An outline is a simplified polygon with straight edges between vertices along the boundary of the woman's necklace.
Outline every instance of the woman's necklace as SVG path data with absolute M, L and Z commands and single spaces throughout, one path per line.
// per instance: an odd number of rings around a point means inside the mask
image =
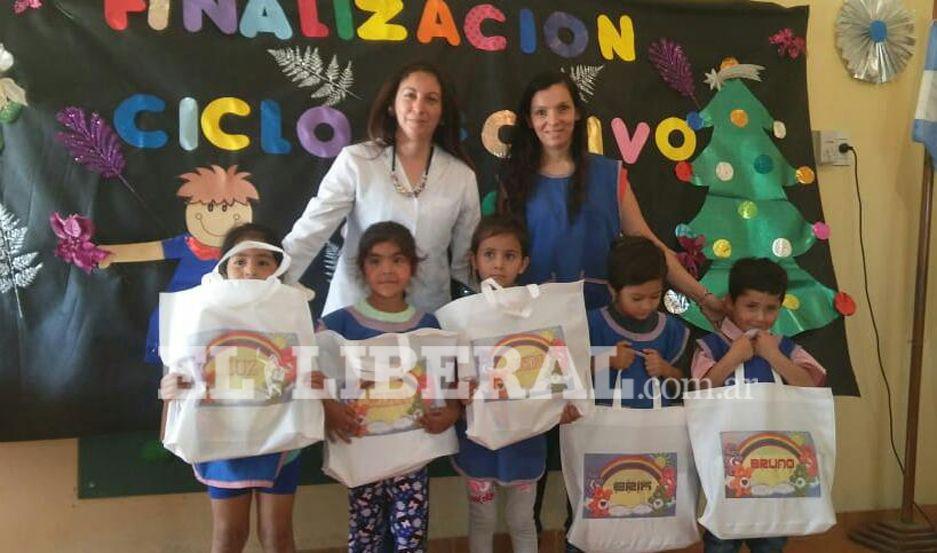
M 434 146 L 431 146 L 425 169 L 420 180 L 416 186 L 408 188 L 403 186 L 399 180 L 396 171 L 396 144 L 392 145 L 392 161 L 390 174 L 395 190 L 402 195 L 410 197 L 417 197 L 426 187 L 428 175 L 434 153 Z

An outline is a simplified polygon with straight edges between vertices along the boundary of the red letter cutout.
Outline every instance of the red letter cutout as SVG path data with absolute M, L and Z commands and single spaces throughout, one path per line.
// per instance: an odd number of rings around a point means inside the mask
M 126 29 L 128 25 L 128 20 L 127 16 L 128 12 L 144 12 L 147 8 L 147 3 L 143 0 L 105 0 L 104 11 L 105 18 L 108 25 L 115 30 L 122 31 Z

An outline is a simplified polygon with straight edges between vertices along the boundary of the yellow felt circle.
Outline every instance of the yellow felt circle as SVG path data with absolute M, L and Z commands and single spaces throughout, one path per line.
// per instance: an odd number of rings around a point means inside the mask
M 732 250 L 731 243 L 726 239 L 719 239 L 714 242 L 712 247 L 714 255 L 720 258 L 727 258 L 731 256 Z

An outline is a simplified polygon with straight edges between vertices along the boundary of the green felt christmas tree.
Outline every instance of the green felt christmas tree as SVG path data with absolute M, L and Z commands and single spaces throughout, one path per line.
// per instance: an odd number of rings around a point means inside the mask
M 774 119 L 746 85 L 743 79 L 760 80 L 761 66 L 739 65 L 733 61 L 725 62 L 720 70 L 709 72 L 706 81 L 718 91 L 701 112 L 689 114 L 688 123 L 695 129 L 713 127 L 710 143 L 691 163 L 678 167 L 677 174 L 694 185 L 708 188 L 708 194 L 700 211 L 690 222 L 677 228 L 677 235 L 696 239 L 702 246 L 702 254 L 712 262 L 700 282 L 720 298 L 727 293 L 729 271 L 736 260 L 748 257 L 768 258 L 780 264 L 789 275 L 789 288 L 773 331 L 788 336 L 825 326 L 840 315 L 833 306 L 836 292 L 826 287 L 798 265 L 796 258 L 809 250 L 817 240 L 828 238 L 828 228 L 823 222 L 809 223 L 786 196 L 784 187 L 813 185 L 815 178 L 813 170 L 805 166 L 795 169 L 784 157 L 775 145 L 774 139 L 783 139 L 787 133 L 784 124 Z M 711 328 L 695 304 L 682 314 L 690 322 L 702 328 Z

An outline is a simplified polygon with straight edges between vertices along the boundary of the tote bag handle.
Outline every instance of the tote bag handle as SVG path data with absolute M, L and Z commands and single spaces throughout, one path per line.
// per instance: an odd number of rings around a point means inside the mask
M 533 311 L 533 301 L 540 296 L 540 287 L 535 284 L 530 284 L 525 287 L 527 292 L 527 297 L 519 302 L 508 301 L 504 294 L 497 293 L 505 289 L 493 279 L 490 278 L 485 280 L 481 284 L 481 291 L 488 304 L 498 309 L 503 313 L 509 315 L 522 318 L 529 318 Z
M 663 408 L 662 401 L 662 387 L 659 379 L 655 377 L 648 379 L 652 382 L 651 397 L 653 410 L 660 410 Z M 612 407 L 616 409 L 628 409 L 622 406 L 620 376 L 618 382 L 612 391 Z
M 740 364 L 735 370 L 734 375 L 735 381 L 734 386 L 741 386 L 744 381 L 744 364 Z M 774 380 L 775 384 L 782 387 L 785 386 L 779 374 L 772 368 L 772 373 Z

